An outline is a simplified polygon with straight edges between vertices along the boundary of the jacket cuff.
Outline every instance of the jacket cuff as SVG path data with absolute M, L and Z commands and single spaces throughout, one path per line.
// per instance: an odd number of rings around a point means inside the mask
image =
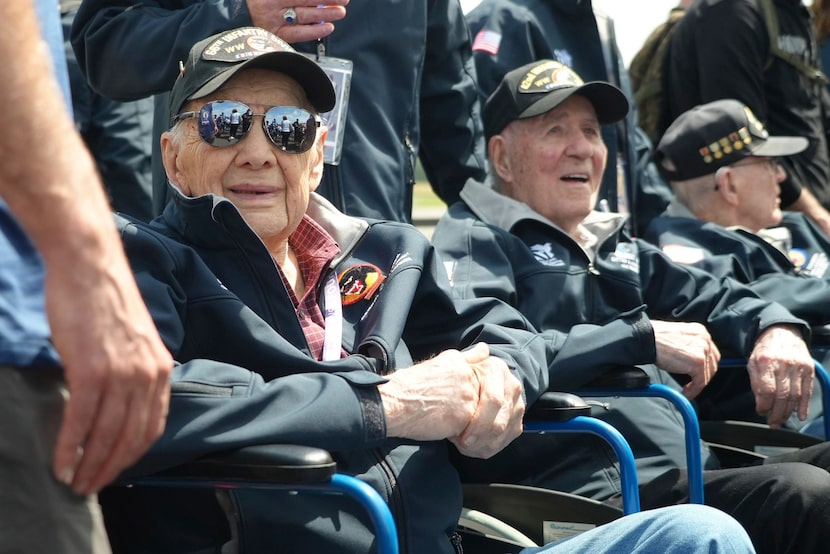
M 380 394 L 377 387 L 356 387 L 355 391 L 363 416 L 366 439 L 369 443 L 383 441 L 386 437 L 386 428 L 385 415 Z

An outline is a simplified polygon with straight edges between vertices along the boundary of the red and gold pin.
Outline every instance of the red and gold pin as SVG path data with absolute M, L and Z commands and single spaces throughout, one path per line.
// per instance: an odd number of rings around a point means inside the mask
M 342 271 L 338 276 L 338 281 L 341 297 L 342 305 L 348 305 L 353 304 L 364 298 L 370 300 L 375 293 L 386 279 L 386 277 L 376 265 L 366 263 L 349 267 Z

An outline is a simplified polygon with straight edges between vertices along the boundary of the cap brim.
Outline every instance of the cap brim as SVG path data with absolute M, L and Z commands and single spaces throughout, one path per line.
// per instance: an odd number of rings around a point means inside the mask
M 523 119 L 538 116 L 553 109 L 575 94 L 579 94 L 587 98 L 592 104 L 596 112 L 599 123 L 604 125 L 620 121 L 627 115 L 629 108 L 628 100 L 618 88 L 608 83 L 598 81 L 594 81 L 575 87 L 568 87 L 552 91 L 546 94 L 538 101 L 521 113 L 517 119 Z
M 335 92 L 332 82 L 319 65 L 309 58 L 297 52 L 277 51 L 263 54 L 242 63 L 233 65 L 226 71 L 220 73 L 204 84 L 185 100 L 192 100 L 204 97 L 216 91 L 238 72 L 244 69 L 255 68 L 267 69 L 286 74 L 294 79 L 303 87 L 310 102 L 319 113 L 329 112 L 335 106 Z
M 787 156 L 800 153 L 807 149 L 809 145 L 808 139 L 804 137 L 782 136 L 777 136 L 773 137 L 769 137 L 764 141 L 760 143 L 754 143 L 749 149 L 753 156 L 766 157 L 776 157 Z

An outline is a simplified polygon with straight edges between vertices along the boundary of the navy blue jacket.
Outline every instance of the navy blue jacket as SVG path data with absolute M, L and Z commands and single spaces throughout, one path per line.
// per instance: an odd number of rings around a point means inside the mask
M 830 257 L 830 242 L 807 217 L 798 212 L 785 212 L 781 227 L 788 231 L 791 243 L 786 252 L 778 249 L 756 233 L 740 228 L 730 228 L 697 219 L 689 212 L 688 216 L 676 215 L 663 215 L 653 220 L 644 238 L 659 247 L 676 262 L 701 268 L 719 277 L 730 277 L 748 285 L 762 297 L 777 302 L 815 327 L 830 323 Z

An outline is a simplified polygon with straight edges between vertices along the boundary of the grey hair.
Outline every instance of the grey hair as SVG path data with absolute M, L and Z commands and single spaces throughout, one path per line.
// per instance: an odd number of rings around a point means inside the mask
M 707 193 L 715 191 L 717 180 L 716 174 L 708 174 L 702 176 L 682 181 L 672 181 L 670 184 L 677 199 L 691 211 L 694 213 L 698 213 L 706 208 L 711 201 L 712 195 Z

